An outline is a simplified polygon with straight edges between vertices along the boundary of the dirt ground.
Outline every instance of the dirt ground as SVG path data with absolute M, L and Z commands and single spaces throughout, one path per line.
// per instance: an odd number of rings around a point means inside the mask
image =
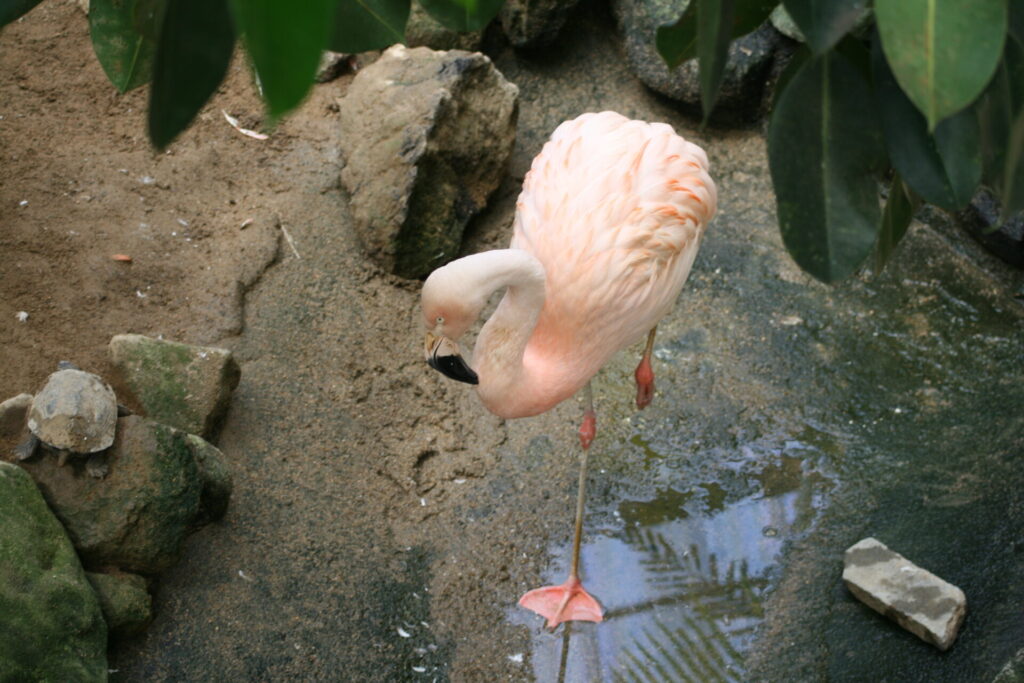
M 35 392 L 63 358 L 110 379 L 123 400 L 129 401 L 107 360 L 106 345 L 113 334 L 136 333 L 233 348 L 244 375 L 219 443 L 235 471 L 235 493 L 227 519 L 192 536 L 179 565 L 154 581 L 156 619 L 144 636 L 112 647 L 113 680 L 400 680 L 422 666 L 439 679 L 486 680 L 528 677 L 526 668 L 503 655 L 528 651 L 526 630 L 492 631 L 546 562 L 547 530 L 554 519 L 568 528 L 573 492 L 572 458 L 546 461 L 524 477 L 498 466 L 498 448 L 509 439 L 508 428 L 481 408 L 471 393 L 444 384 L 419 358 L 418 284 L 390 277 L 365 260 L 353 235 L 338 178 L 336 102 L 353 76 L 316 87 L 306 103 L 262 141 L 241 135 L 224 120 L 222 109 L 252 129 L 261 130 L 262 108 L 243 60 L 236 57 L 225 83 L 196 122 L 165 154 L 154 153 L 145 137 L 146 88 L 121 95 L 109 84 L 91 50 L 86 17 L 73 0 L 50 0 L 4 30 L 0 40 L 0 216 L 0 345 L 0 394 Z M 510 177 L 496 195 L 496 211 L 480 220 L 473 248 L 507 241 L 509 211 L 529 159 L 562 115 L 549 105 L 522 138 Z M 571 408 L 533 423 L 566 436 L 555 444 L 570 446 L 576 412 Z M 502 501 L 526 490 L 533 503 L 529 516 Z M 521 449 L 532 433 L 520 432 L 510 441 Z

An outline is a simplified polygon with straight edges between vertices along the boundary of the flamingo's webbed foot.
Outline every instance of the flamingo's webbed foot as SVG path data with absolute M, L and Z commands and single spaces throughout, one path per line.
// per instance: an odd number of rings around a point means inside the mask
M 519 605 L 531 610 L 547 619 L 547 628 L 554 630 L 561 622 L 577 620 L 582 621 L 602 622 L 604 611 L 599 602 L 584 589 L 578 577 L 572 575 L 563 584 L 556 586 L 547 586 L 529 591 L 520 598 Z

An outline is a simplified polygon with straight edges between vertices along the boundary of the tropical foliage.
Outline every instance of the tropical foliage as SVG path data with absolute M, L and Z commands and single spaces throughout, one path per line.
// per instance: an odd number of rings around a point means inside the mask
M 784 0 L 782 4 L 807 39 L 777 83 L 768 133 L 769 160 L 782 239 L 798 265 L 827 283 L 847 277 L 874 255 L 877 269 L 888 259 L 922 201 L 953 211 L 965 207 L 982 183 L 1002 201 L 1003 218 L 1024 208 L 1024 2 L 1011 0 Z M 157 148 L 166 147 L 194 118 L 223 80 L 237 41 L 245 45 L 272 122 L 300 104 L 313 84 L 323 50 L 357 53 L 403 41 L 412 0 L 306 0 L 300 4 L 275 0 L 92 0 L 89 15 L 94 51 L 112 83 L 122 92 L 150 82 L 149 137 Z M 696 57 L 705 122 L 710 117 L 724 76 L 730 42 L 760 27 L 778 3 L 774 0 L 683 0 L 680 19 L 657 32 L 657 49 L 670 67 Z M 425 10 L 448 28 L 460 31 L 480 30 L 498 13 L 502 0 L 420 0 Z M 32 9 L 40 0 L 0 0 L 0 27 Z M 890 176 L 884 208 L 879 198 L 880 179 Z
M 768 132 L 769 160 L 783 242 L 800 267 L 825 282 L 840 280 L 857 270 L 874 251 L 876 269 L 885 263 L 908 226 L 915 208 L 922 200 L 948 210 L 964 209 L 981 183 L 1002 199 L 1002 219 L 1024 207 L 1024 3 L 1012 0 L 876 0 L 871 7 L 866 0 L 783 0 L 783 5 L 806 38 L 806 45 L 796 54 L 778 82 Z M 722 79 L 729 42 L 764 22 L 774 5 L 764 0 L 693 0 L 675 24 L 658 29 L 657 48 L 670 67 L 692 57 L 698 58 L 704 118 L 710 115 Z M 879 205 L 879 180 L 888 172 L 892 177 L 884 209 Z M 865 22 L 865 13 L 873 12 L 874 22 Z

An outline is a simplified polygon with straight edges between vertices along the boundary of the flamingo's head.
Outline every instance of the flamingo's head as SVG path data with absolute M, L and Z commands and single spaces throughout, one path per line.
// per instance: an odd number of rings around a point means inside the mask
M 422 308 L 426 330 L 425 355 L 429 365 L 451 379 L 472 384 L 478 384 L 479 378 L 462 356 L 457 340 L 467 331 L 479 315 L 484 303 L 467 291 L 457 273 L 443 267 L 433 272 L 424 283 L 422 294 Z

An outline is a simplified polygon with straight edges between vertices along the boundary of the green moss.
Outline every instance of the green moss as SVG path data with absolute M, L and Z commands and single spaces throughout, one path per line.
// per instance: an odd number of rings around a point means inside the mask
M 126 379 L 132 391 L 151 418 L 176 424 L 202 422 L 188 401 L 187 381 L 188 368 L 192 361 L 192 352 L 186 344 L 156 340 L 146 340 L 145 342 L 126 345 L 122 361 L 125 367 L 132 368 Z
M 87 581 L 77 556 L 63 528 L 47 507 L 31 478 L 20 467 L 0 462 L 0 575 L 0 679 L 15 681 L 106 681 L 106 651 L 107 631 L 96 595 Z
M 152 601 L 146 587 L 146 581 L 142 577 L 131 574 L 116 574 L 86 573 L 87 578 L 95 590 L 105 619 L 112 637 L 127 637 L 142 631 L 152 618 Z

